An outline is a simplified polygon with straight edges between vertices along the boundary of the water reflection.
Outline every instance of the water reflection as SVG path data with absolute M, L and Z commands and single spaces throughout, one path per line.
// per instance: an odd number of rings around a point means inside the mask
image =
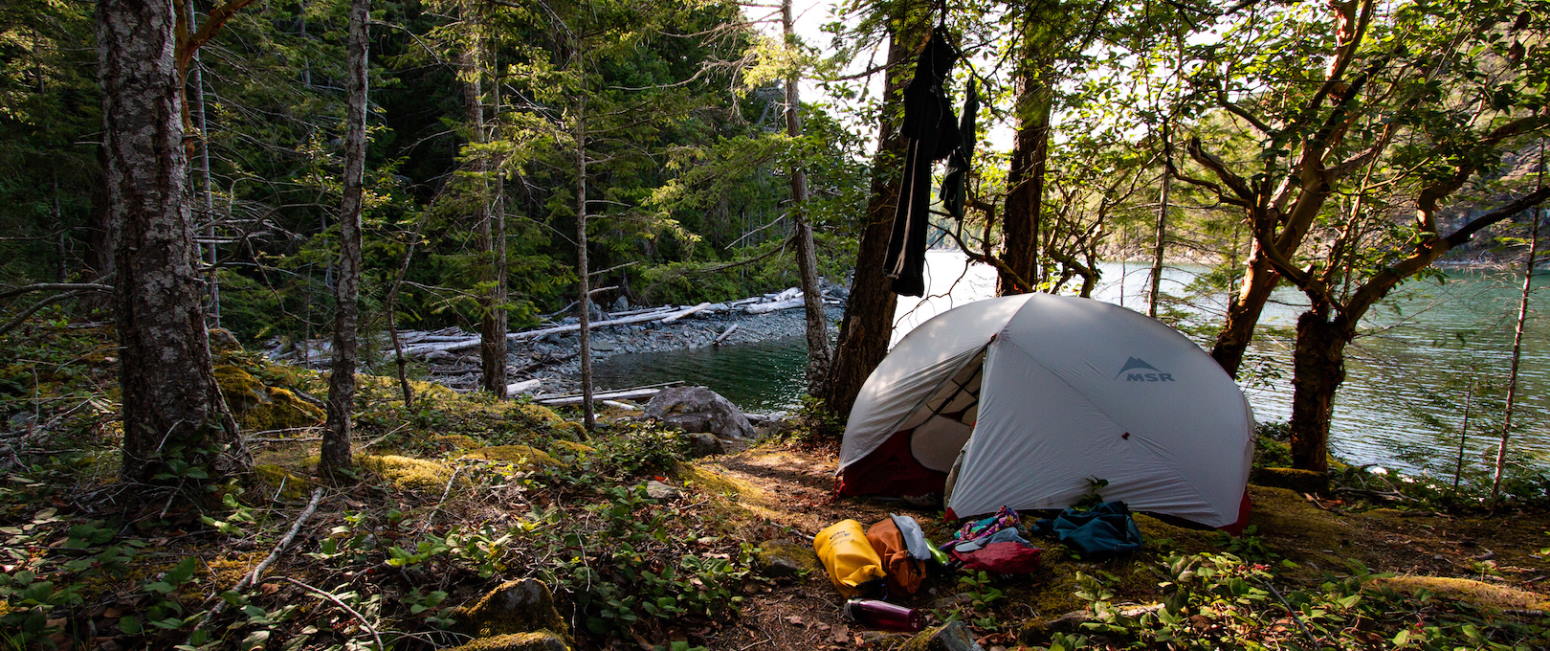
M 1337 397 L 1330 447 L 1349 460 L 1405 466 L 1395 453 L 1408 445 L 1436 451 L 1456 444 L 1463 395 L 1471 380 L 1486 394 L 1489 383 L 1504 381 L 1510 357 L 1512 322 L 1517 310 L 1518 277 L 1476 271 L 1454 271 L 1441 283 L 1430 281 L 1409 283 L 1365 320 L 1368 332 L 1348 349 L 1348 377 Z M 708 385 L 750 412 L 793 407 L 801 394 L 805 347 L 802 337 L 760 343 L 672 352 L 616 356 L 597 365 L 600 387 L 616 388 L 676 380 Z M 1251 370 L 1243 385 L 1259 421 L 1278 421 L 1289 417 L 1291 392 L 1291 328 L 1305 304 L 1297 292 L 1283 288 L 1274 295 L 1250 355 Z M 1538 291 L 1524 344 L 1517 421 L 1526 425 L 1513 445 L 1544 463 L 1550 461 L 1550 332 L 1542 315 L 1550 298 Z M 956 251 L 930 251 L 927 257 L 928 292 L 924 300 L 901 298 L 894 340 L 938 312 L 993 294 L 995 278 L 988 266 L 968 265 Z M 1103 263 L 1103 278 L 1094 297 L 1141 311 L 1146 310 L 1147 269 L 1140 264 Z M 1225 303 L 1225 292 L 1193 297 L 1188 304 L 1175 307 L 1185 326 L 1218 323 Z M 1481 417 L 1482 405 L 1476 403 L 1468 458 L 1482 459 L 1494 445 L 1495 433 Z M 1164 272 L 1163 293 L 1180 297 L 1205 267 L 1175 266 Z M 1550 283 L 1550 277 L 1540 276 L 1535 285 Z

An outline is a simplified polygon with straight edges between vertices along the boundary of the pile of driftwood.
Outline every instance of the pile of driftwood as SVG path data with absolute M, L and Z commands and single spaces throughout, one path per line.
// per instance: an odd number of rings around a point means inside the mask
M 627 310 L 606 314 L 604 318 L 589 322 L 589 329 L 648 323 L 671 323 L 689 317 L 728 313 L 761 314 L 802 307 L 803 299 L 800 289 L 793 287 L 782 291 L 721 303 L 704 302 L 691 306 L 664 306 Z M 406 357 L 426 357 L 441 353 L 451 353 L 475 349 L 480 345 L 479 336 L 454 327 L 433 331 L 402 330 L 398 335 Z M 326 358 L 329 341 L 309 341 L 304 350 L 276 345 L 268 353 L 274 359 Z M 508 340 L 513 342 L 528 341 L 551 335 L 573 334 L 579 330 L 579 323 L 549 325 L 507 334 Z M 732 324 L 716 338 L 715 343 L 719 344 L 732 334 L 739 326 Z M 836 299 L 824 295 L 824 301 L 831 304 L 838 303 Z

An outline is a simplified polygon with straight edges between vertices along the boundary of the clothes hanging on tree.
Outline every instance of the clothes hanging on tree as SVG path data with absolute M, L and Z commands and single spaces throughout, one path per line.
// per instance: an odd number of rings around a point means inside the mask
M 930 192 L 932 163 L 961 148 L 963 139 L 944 86 L 957 56 L 944 27 L 934 29 L 918 60 L 914 77 L 904 90 L 905 114 L 901 134 L 907 144 L 903 178 L 885 262 L 885 272 L 893 281 L 892 290 L 900 295 L 919 296 L 924 293 L 923 268 L 930 214 Z
M 974 150 L 979 102 L 975 81 L 971 78 L 967 87 L 962 117 L 959 127 L 959 146 L 950 152 L 939 195 L 945 210 L 956 219 L 962 220 L 967 191 L 967 178 Z

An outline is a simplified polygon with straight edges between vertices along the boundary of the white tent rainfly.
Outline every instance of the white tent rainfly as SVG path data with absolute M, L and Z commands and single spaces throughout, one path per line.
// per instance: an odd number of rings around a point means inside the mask
M 1246 400 L 1234 381 L 1197 345 L 1165 324 L 1124 308 L 1094 300 L 1043 294 L 1026 294 L 978 301 L 940 313 L 906 335 L 873 372 L 859 393 L 844 433 L 839 470 L 841 494 L 925 495 L 942 492 L 950 518 L 992 513 L 1004 505 L 1021 510 L 1065 508 L 1087 494 L 1095 478 L 1107 481 L 1100 493 L 1104 499 L 1124 501 L 1134 510 L 1174 516 L 1207 526 L 1231 528 L 1247 514 L 1246 484 L 1252 452 L 1253 418 Z

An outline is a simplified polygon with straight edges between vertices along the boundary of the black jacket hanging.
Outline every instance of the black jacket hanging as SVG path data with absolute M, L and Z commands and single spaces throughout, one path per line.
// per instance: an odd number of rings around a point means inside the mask
M 892 290 L 900 295 L 921 296 L 924 292 L 923 269 L 930 213 L 931 164 L 960 148 L 961 140 L 957 120 L 949 103 L 945 83 L 958 55 L 947 39 L 945 28 L 938 27 L 933 32 L 918 60 L 914 78 L 904 90 L 905 115 L 900 134 L 908 143 L 898 203 L 885 261 L 885 274 L 893 279 Z
M 946 212 L 956 219 L 962 220 L 967 191 L 967 176 L 970 169 L 974 148 L 979 100 L 975 83 L 971 78 L 967 88 L 962 117 L 959 127 L 959 146 L 949 154 L 947 166 L 939 193 L 939 197 Z

